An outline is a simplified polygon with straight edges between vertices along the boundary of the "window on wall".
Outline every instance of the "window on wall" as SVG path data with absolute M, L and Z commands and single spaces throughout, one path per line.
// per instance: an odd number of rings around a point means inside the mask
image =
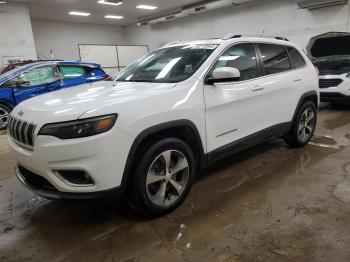
M 258 77 L 257 60 L 255 50 L 253 44 L 237 44 L 237 45 L 230 47 L 217 61 L 214 66 L 213 70 L 217 68 L 224 67 L 230 67 L 235 68 L 239 70 L 241 74 L 240 80 L 242 81 L 252 79 Z
M 291 66 L 287 52 L 285 47 L 284 46 L 268 44 L 258 44 L 261 54 L 263 61 L 265 72 L 268 75 L 282 72 L 286 71 L 291 70 Z
M 292 47 L 287 47 L 288 51 L 291 61 L 293 68 L 300 68 L 305 66 L 305 61 L 302 56 L 299 52 L 299 51 Z

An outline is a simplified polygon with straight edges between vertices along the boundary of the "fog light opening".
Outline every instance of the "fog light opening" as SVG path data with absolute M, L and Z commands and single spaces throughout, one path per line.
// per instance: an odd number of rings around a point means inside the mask
M 55 170 L 54 173 L 64 182 L 69 185 L 74 186 L 92 186 L 95 184 L 91 177 L 85 171 L 79 170 Z

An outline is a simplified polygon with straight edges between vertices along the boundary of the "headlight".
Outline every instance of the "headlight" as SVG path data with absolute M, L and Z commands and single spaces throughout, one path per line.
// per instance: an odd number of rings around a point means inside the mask
M 70 139 L 87 137 L 103 133 L 109 131 L 114 125 L 116 121 L 118 114 L 112 114 L 98 117 L 89 118 L 85 119 L 59 123 L 47 124 L 43 126 L 40 130 L 38 135 L 42 135 L 53 136 L 62 139 Z

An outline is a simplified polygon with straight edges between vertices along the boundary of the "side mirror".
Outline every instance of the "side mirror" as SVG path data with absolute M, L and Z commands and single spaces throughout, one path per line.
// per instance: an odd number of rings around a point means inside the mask
M 30 82 L 28 81 L 24 81 L 20 80 L 20 81 L 15 82 L 15 87 L 18 88 L 26 88 L 30 86 Z
M 206 82 L 210 84 L 212 84 L 220 82 L 227 82 L 238 81 L 240 78 L 240 72 L 237 68 L 227 67 L 219 67 L 221 68 L 217 68 L 212 72 L 212 76 L 209 78 L 208 78 Z

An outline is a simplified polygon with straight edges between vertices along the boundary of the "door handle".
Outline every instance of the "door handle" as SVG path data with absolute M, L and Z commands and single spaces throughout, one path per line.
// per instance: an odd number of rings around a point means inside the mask
M 262 87 L 258 85 L 256 86 L 251 90 L 254 92 L 256 92 L 264 90 L 264 87 Z
M 295 77 L 294 80 L 294 82 L 301 82 L 303 80 L 299 77 Z

